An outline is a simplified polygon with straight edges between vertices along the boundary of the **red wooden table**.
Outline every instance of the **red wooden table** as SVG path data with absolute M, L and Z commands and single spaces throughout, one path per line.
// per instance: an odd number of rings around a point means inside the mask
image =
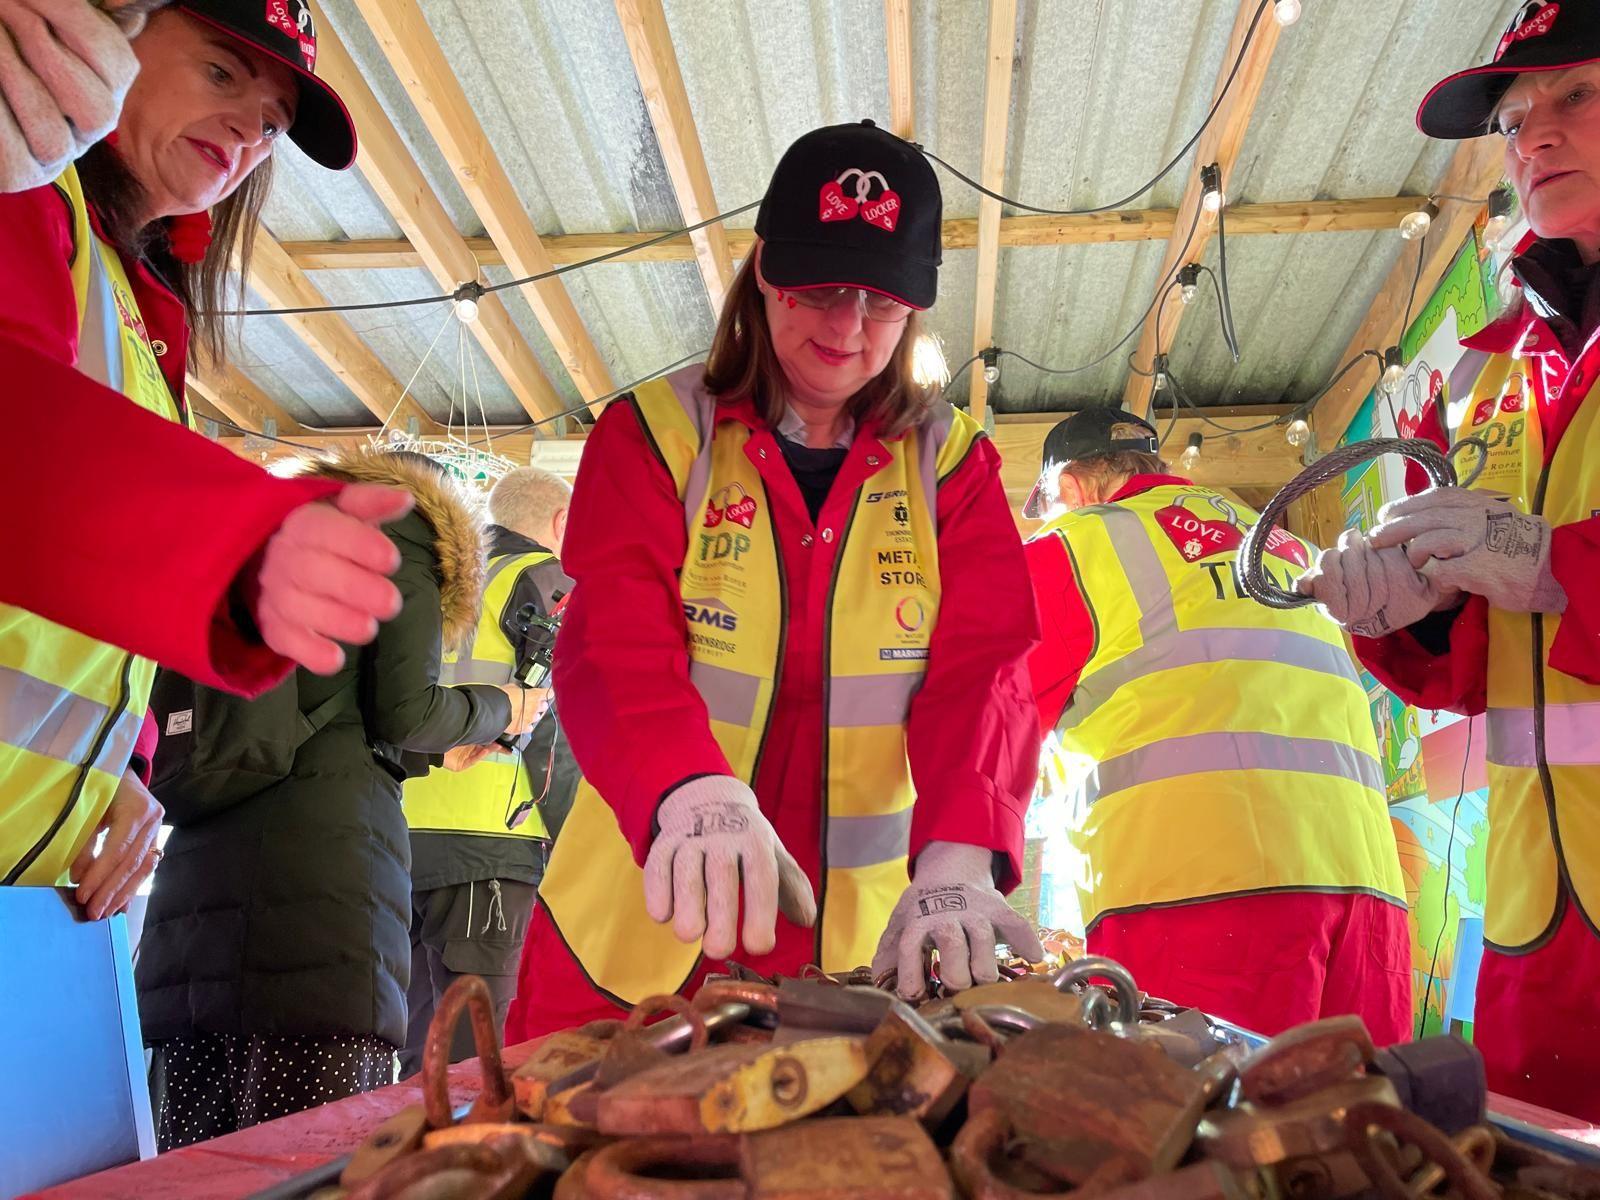
M 376 1127 L 406 1105 L 421 1103 L 421 1089 L 408 1082 L 320 1107 L 290 1117 L 123 1167 L 112 1169 L 35 1194 L 38 1200 L 185 1200 L 204 1197 L 208 1200 L 237 1200 L 283 1182 L 353 1150 Z M 1507 1098 L 1491 1095 L 1491 1110 L 1599 1146 L 1600 1127 Z M 451 1071 L 452 1105 L 466 1104 L 478 1094 L 480 1078 L 476 1061 L 456 1065 Z M 525 1061 L 536 1042 L 508 1048 L 504 1056 L 508 1070 Z

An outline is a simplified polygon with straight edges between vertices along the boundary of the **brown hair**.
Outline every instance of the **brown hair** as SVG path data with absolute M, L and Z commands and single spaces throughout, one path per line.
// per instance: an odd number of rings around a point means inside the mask
M 703 378 L 706 389 L 719 397 L 750 397 L 765 421 L 775 428 L 784 415 L 783 370 L 773 346 L 752 253 L 747 257 L 731 287 L 718 322 Z M 914 310 L 908 317 L 900 341 L 885 368 L 850 399 L 849 410 L 858 421 L 876 421 L 882 437 L 898 436 L 919 423 L 940 395 L 938 387 L 917 383 L 912 371 L 917 341 L 921 334 L 920 314 Z
M 166 219 L 141 224 L 139 216 L 144 206 L 144 188 L 109 143 L 102 142 L 91 148 L 78 163 L 79 177 L 108 240 L 127 257 L 142 258 L 182 302 L 191 334 L 188 366 L 195 368 L 203 358 L 219 367 L 225 363 L 230 311 L 242 306 L 254 238 L 260 223 L 260 216 L 272 186 L 273 160 L 269 155 L 242 182 L 236 191 L 211 209 L 212 239 L 200 263 L 183 263 L 172 254 Z M 230 287 L 230 268 L 236 259 L 239 267 L 237 281 Z
M 1061 472 L 1077 479 L 1086 497 L 1091 503 L 1103 503 L 1132 476 L 1143 474 L 1161 474 L 1167 472 L 1168 467 L 1158 454 L 1140 451 L 1121 451 L 1075 459 L 1064 467 Z

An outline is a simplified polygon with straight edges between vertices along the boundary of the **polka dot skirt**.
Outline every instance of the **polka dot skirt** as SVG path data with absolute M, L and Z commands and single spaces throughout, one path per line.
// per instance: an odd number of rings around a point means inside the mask
M 156 1119 L 158 1150 L 165 1151 L 205 1140 L 390 1084 L 394 1078 L 394 1049 L 389 1043 L 374 1037 L 301 1038 L 261 1036 L 203 1035 L 160 1043 L 152 1049 L 151 1090 Z

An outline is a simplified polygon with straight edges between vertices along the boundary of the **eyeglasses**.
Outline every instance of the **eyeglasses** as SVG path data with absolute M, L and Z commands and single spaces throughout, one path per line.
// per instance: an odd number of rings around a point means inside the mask
M 791 307 L 800 306 L 819 311 L 827 311 L 844 302 L 859 303 L 866 319 L 882 322 L 895 322 L 905 320 L 912 311 L 911 307 L 887 295 L 858 288 L 846 287 L 824 287 L 792 291 L 778 290 L 778 297 Z

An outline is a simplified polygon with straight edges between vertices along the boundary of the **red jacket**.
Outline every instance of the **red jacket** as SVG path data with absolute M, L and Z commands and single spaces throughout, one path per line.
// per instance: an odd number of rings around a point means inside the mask
M 144 410 L 75 370 L 79 319 L 68 265 L 74 249 L 67 205 L 53 186 L 0 197 L 0 373 L 8 451 L 0 486 L 0 602 L 16 605 L 169 666 L 205 684 L 252 695 L 280 681 L 293 665 L 239 630 L 230 616 L 232 590 L 268 537 L 294 508 L 338 491 L 331 481 L 278 480 L 224 449 Z M 182 409 L 188 333 L 182 307 L 174 295 L 140 263 L 125 263 L 152 345 L 166 344 L 159 360 Z
M 1027 542 L 1024 548 L 1044 638 L 1028 660 L 1041 731 L 1047 735 L 1056 728 L 1094 648 L 1094 624 L 1076 581 L 1064 542 L 1058 537 L 1045 537 Z M 1171 475 L 1143 474 L 1134 476 L 1107 501 L 1113 503 L 1161 485 L 1189 486 L 1190 480 Z
M 1472 715 L 1486 711 L 1488 605 L 1482 597 L 1472 595 L 1448 629 L 1448 650 L 1441 654 L 1427 648 L 1409 628 L 1380 639 L 1352 638 L 1357 653 L 1371 673 L 1401 698 L 1419 707 Z M 1544 460 L 1547 464 L 1575 412 L 1600 377 L 1600 330 L 1591 335 L 1575 362 L 1569 361 L 1558 337 L 1526 302 L 1461 344 L 1471 349 L 1494 354 L 1509 353 L 1531 333 L 1523 351 L 1528 360 L 1527 377 L 1537 408 L 1544 439 Z M 1600 684 L 1600 597 L 1592 583 L 1600 574 L 1600 515 L 1553 529 L 1551 570 L 1566 592 L 1569 601 L 1549 657 L 1549 666 L 1590 683 Z M 1420 418 L 1419 433 L 1443 447 L 1448 443 L 1437 408 L 1431 400 Z M 1414 488 L 1418 476 L 1410 474 L 1407 487 Z
M 573 500 L 562 563 L 576 582 L 558 642 L 555 679 L 565 730 L 585 775 L 612 807 L 640 863 L 648 852 L 655 810 L 665 794 L 692 776 L 732 773 L 711 732 L 705 706 L 688 678 L 688 634 L 676 583 L 687 549 L 683 508 L 668 470 L 654 454 L 631 406 L 619 402 L 604 414 L 589 437 Z M 1023 556 L 999 478 L 999 456 L 987 438 L 938 489 L 938 541 L 942 599 L 924 682 L 911 708 L 906 744 L 917 795 L 910 836 L 911 858 L 933 839 L 979 845 L 1003 854 L 1000 887 L 1011 888 L 1021 879 L 1024 818 L 1036 778 L 1039 746 L 1024 662 L 1038 635 Z M 815 764 L 822 746 L 822 652 L 826 599 L 839 543 L 811 536 L 817 528 L 842 527 L 870 469 L 869 454 L 888 455 L 871 428 L 860 429 L 815 524 L 772 435 L 748 401 L 728 406 L 725 412 L 754 430 L 749 448 L 767 486 L 788 588 L 788 632 L 767 747 L 755 790 L 780 837 L 815 880 L 821 814 Z

